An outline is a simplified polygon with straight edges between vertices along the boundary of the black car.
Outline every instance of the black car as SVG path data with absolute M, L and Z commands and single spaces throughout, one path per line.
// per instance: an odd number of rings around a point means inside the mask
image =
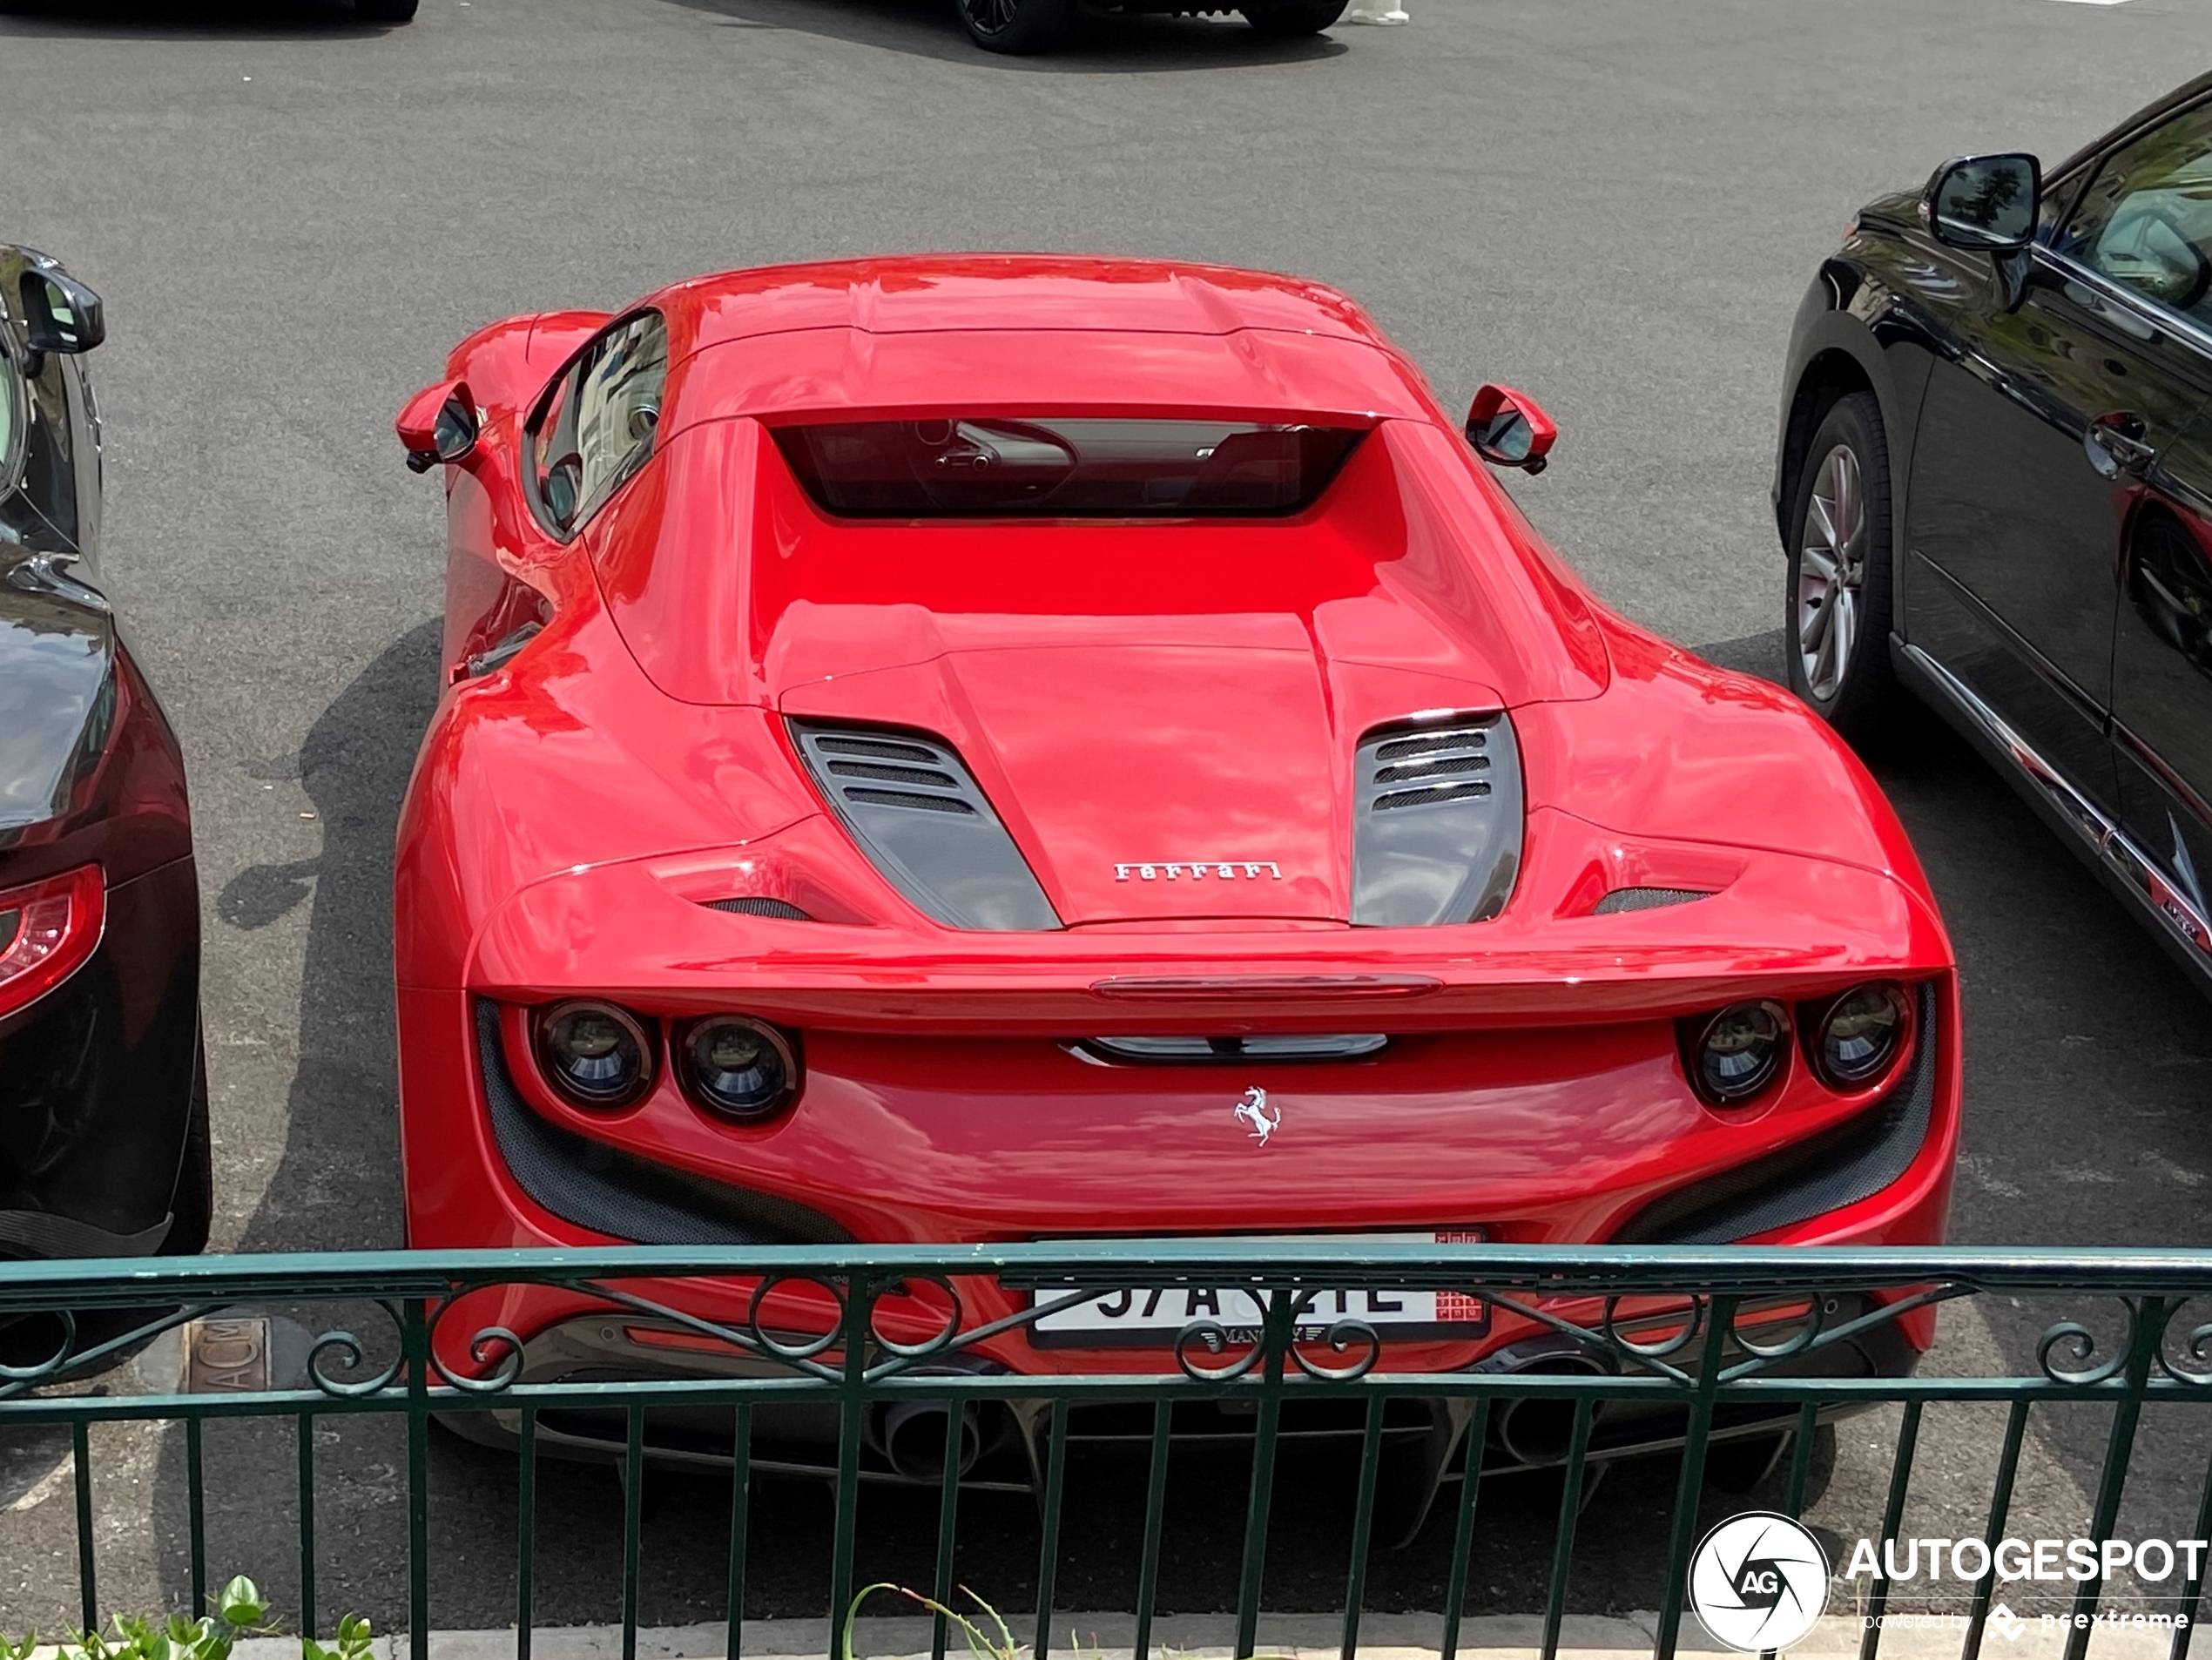
M 1082 0 L 953 0 L 958 15 L 973 41 L 988 50 L 1010 54 L 1044 51 L 1062 44 L 1074 33 Z M 1214 6 L 1189 0 L 1106 0 L 1100 9 L 1125 13 L 1239 13 L 1253 29 L 1264 35 L 1288 37 L 1317 34 L 1338 22 L 1349 0 L 1242 0 L 1242 4 Z
M 1797 316 L 1788 364 L 1774 494 L 1788 561 L 1786 645 L 1792 687 L 1856 744 L 1878 743 L 1908 690 L 1963 732 L 2145 919 L 2204 990 L 2212 988 L 2212 74 L 2148 107 L 2046 174 L 2024 153 L 1959 159 L 1939 167 L 1924 190 L 1881 198 L 1861 210 L 1841 249 L 1824 261 Z
M 84 360 L 105 334 L 98 299 L 44 255 L 0 245 L 0 1258 L 190 1253 L 206 1245 L 212 1207 L 209 1130 L 199 1024 L 199 911 L 183 760 L 166 718 L 123 641 L 97 582 L 100 492 L 99 423 Z

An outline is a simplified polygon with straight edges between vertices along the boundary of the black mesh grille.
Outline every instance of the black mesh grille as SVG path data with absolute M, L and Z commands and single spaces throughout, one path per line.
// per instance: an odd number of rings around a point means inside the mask
M 897 761 L 931 763 L 938 759 L 936 751 L 920 744 L 822 732 L 814 738 L 815 746 L 826 754 L 866 756 Z
M 1405 757 L 1431 753 L 1438 751 L 1463 748 L 1482 749 L 1487 744 L 1487 732 L 1480 728 L 1454 728 L 1386 741 L 1377 752 L 1376 759 L 1387 763 Z
M 827 769 L 833 776 L 866 779 L 883 782 L 901 783 L 948 789 L 958 788 L 958 780 L 944 773 L 915 766 L 893 766 L 877 762 L 834 760 L 828 763 Z
M 1379 797 L 1374 805 L 1374 811 L 1379 812 L 1487 796 L 1491 792 L 1488 783 L 1475 781 L 1448 786 L 1438 786 L 1393 792 Z
M 975 809 L 958 798 L 918 794 L 914 793 L 866 787 L 850 787 L 843 792 L 845 798 L 852 802 L 959 815 L 974 815 Z
M 1732 1243 L 1809 1219 L 1871 1197 L 1902 1178 L 1925 1142 L 1932 1117 L 1938 1043 L 1935 987 L 1926 982 L 1918 991 L 1917 1050 L 1908 1070 L 1887 1096 L 1851 1120 L 1809 1140 L 1664 1196 L 1632 1218 L 1615 1235 L 1615 1243 L 1703 1245 Z
M 1492 763 L 1487 755 L 1475 754 L 1453 757 L 1440 759 L 1420 760 L 1386 765 L 1378 769 L 1375 778 L 1379 783 L 1462 775 L 1487 771 Z
M 799 921 L 810 921 L 813 920 L 809 914 L 798 906 L 784 900 L 763 896 L 739 896 L 705 902 L 708 908 L 731 913 Z
M 496 1004 L 484 999 L 476 1003 L 479 1063 L 489 1120 L 501 1157 L 523 1193 L 551 1215 L 616 1239 L 651 1245 L 850 1244 L 853 1237 L 831 1218 L 782 1197 L 731 1185 L 652 1162 L 551 1124 L 523 1102 L 508 1071 Z
M 1593 914 L 1608 914 L 1658 908 L 1690 902 L 1711 896 L 1710 891 L 1646 887 L 1633 887 L 1615 889 L 1606 894 L 1593 908 Z

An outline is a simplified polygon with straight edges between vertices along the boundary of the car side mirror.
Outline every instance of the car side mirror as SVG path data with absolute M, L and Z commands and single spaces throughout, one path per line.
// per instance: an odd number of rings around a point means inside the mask
M 84 284 L 51 267 L 26 270 L 21 278 L 20 307 L 24 321 L 24 341 L 33 359 L 30 372 L 37 374 L 37 358 L 48 352 L 73 355 L 92 351 L 105 341 L 103 304 L 97 294 Z
M 1511 388 L 1487 383 L 1475 395 L 1465 428 L 1466 439 L 1482 459 L 1493 465 L 1521 469 L 1534 476 L 1548 466 L 1548 455 L 1557 437 L 1557 427 L 1534 400 Z
M 2016 252 L 2027 246 L 2034 233 L 2040 187 L 2040 163 L 2035 156 L 2021 152 L 1961 158 L 1946 163 L 1933 173 L 1920 201 L 1920 216 L 1939 240 L 1949 246 L 1997 253 Z
M 459 462 L 473 451 L 478 434 L 478 411 L 466 381 L 452 381 L 428 386 L 408 401 L 395 421 L 395 428 L 407 454 L 407 466 L 419 474 L 439 463 Z

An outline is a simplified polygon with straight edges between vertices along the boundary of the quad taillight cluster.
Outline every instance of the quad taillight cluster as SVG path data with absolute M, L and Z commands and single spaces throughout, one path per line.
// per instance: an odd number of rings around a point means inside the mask
M 530 1016 L 533 1049 L 541 1075 L 561 1098 L 586 1110 L 610 1110 L 630 1106 L 647 1095 L 664 1064 L 671 1066 L 684 1095 L 700 1109 L 721 1118 L 751 1122 L 771 1117 L 796 1097 L 802 1076 L 798 1049 L 792 1038 L 770 1023 L 739 1015 L 713 1015 L 664 1023 L 601 1000 L 575 999 L 538 1009 Z
M 1888 1078 L 1912 1049 L 1914 1036 L 1911 1000 L 1898 982 L 1882 981 L 1864 983 L 1823 1000 L 1797 1004 L 1794 1011 L 1771 998 L 1745 1001 L 1679 1023 L 1684 1065 L 1695 1090 L 1708 1105 L 1726 1108 L 1748 1106 L 1764 1097 L 1787 1073 L 1793 1029 L 1801 1037 L 1804 1057 L 1819 1081 L 1833 1091 L 1855 1095 Z
M 87 865 L 33 883 L 0 891 L 0 1016 L 15 1013 L 57 985 L 90 958 L 101 936 L 105 917 L 105 881 L 98 865 Z

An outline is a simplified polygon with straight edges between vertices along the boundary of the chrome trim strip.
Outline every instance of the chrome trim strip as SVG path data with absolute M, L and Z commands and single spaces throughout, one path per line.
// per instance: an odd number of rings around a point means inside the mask
M 2201 967 L 2212 967 L 2212 924 L 2125 832 L 2047 762 L 1959 678 L 1921 648 L 1905 642 L 1901 649 L 1911 664 L 1957 705 L 2038 789 L 2108 873 L 2116 877 L 2160 919 L 2171 936 L 2191 953 Z
M 2121 307 L 2180 342 L 2202 354 L 2212 354 L 2212 333 L 2187 317 L 2161 307 L 2144 294 L 2067 255 L 2040 243 L 2029 246 L 2031 257 L 2068 280 L 2077 281 L 2102 299 Z

